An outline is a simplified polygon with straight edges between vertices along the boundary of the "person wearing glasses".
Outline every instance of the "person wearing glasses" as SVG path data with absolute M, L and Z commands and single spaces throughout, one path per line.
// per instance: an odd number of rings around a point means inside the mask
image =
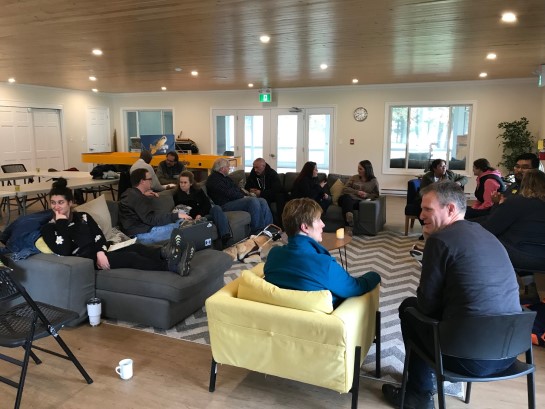
M 178 178 L 181 173 L 185 170 L 185 166 L 181 161 L 180 163 L 178 155 L 176 151 L 171 151 L 166 154 L 166 159 L 160 162 L 157 168 L 156 173 L 157 177 L 159 181 L 162 185 L 167 185 L 171 184 L 178 185 Z
M 196 220 L 203 218 L 213 221 L 216 226 L 223 245 L 227 243 L 232 236 L 232 234 L 228 220 L 225 214 L 220 206 L 212 205 L 204 190 L 198 188 L 195 184 L 194 174 L 189 171 L 182 171 L 179 176 L 178 185 L 173 194 L 174 202 L 176 206 L 183 205 L 190 207 L 189 216 Z
M 180 219 L 191 219 L 191 217 L 183 212 L 174 213 L 170 212 L 166 213 L 159 213 L 154 210 L 153 202 L 159 195 L 152 190 L 152 178 L 150 172 L 145 169 L 137 169 L 130 173 L 130 178 L 132 187 L 127 189 L 122 195 L 119 204 L 119 221 L 122 231 L 127 235 L 137 237 L 138 241 L 143 244 L 154 244 L 169 240 L 172 230 L 179 227 Z
M 152 190 L 156 192 L 160 192 L 164 190 L 173 188 L 176 186 L 175 183 L 171 183 L 162 185 L 157 176 L 154 169 L 150 164 L 153 157 L 150 151 L 144 149 L 141 151 L 140 158 L 130 167 L 130 174 L 137 169 L 144 169 L 149 172 L 150 176 L 152 180 L 151 186 Z
M 540 162 L 538 156 L 532 153 L 523 153 L 516 158 L 516 163 L 514 166 L 514 174 L 515 182 L 509 185 L 504 193 L 496 192 L 492 193 L 492 200 L 495 206 L 496 205 L 501 203 L 509 196 L 518 194 L 522 180 L 524 175 L 528 170 L 535 169 L 539 169 Z

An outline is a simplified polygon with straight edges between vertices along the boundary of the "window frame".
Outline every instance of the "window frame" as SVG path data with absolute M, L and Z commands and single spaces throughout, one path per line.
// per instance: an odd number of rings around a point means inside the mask
M 136 149 L 131 148 L 131 139 L 140 139 L 140 112 L 160 112 L 161 116 L 161 132 L 156 132 L 159 134 L 171 133 L 165 131 L 165 112 L 171 113 L 172 131 L 174 134 L 175 124 L 174 118 L 175 116 L 173 107 L 161 107 L 151 108 L 121 108 L 121 115 L 123 127 L 123 149 L 128 152 L 136 151 Z M 138 136 L 129 136 L 128 115 L 130 113 L 136 113 L 136 129 L 138 133 Z
M 471 170 L 471 165 L 473 161 L 473 140 L 475 133 L 476 122 L 477 104 L 476 100 L 455 100 L 453 101 L 412 101 L 390 102 L 385 102 L 385 109 L 383 162 L 382 170 L 383 174 L 396 175 L 418 176 L 428 171 L 424 167 L 416 169 L 404 168 L 390 168 L 391 136 L 391 126 L 392 122 L 391 117 L 392 108 L 396 107 L 415 108 L 444 107 L 449 109 L 456 106 L 471 106 L 471 112 L 469 113 L 467 143 L 467 148 L 465 169 L 454 171 L 464 175 L 469 175 Z M 451 117 L 448 124 L 449 130 L 449 140 L 446 145 L 450 145 L 450 131 L 452 127 L 452 119 Z M 411 151 L 409 146 L 406 153 Z M 437 159 L 436 157 L 432 157 L 430 160 Z M 407 161 L 406 166 L 409 166 Z

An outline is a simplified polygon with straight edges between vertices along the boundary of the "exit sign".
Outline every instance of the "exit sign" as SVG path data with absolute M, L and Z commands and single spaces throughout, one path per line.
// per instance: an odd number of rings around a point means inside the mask
M 272 102 L 271 89 L 269 88 L 265 89 L 260 89 L 259 92 L 259 102 Z

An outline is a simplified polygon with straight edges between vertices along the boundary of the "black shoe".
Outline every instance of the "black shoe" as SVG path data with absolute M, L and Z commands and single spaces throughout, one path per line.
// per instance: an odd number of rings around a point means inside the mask
M 189 275 L 190 265 L 191 260 L 195 253 L 196 249 L 194 243 L 187 241 L 188 242 L 181 241 L 181 255 L 180 260 L 177 267 L 177 271 L 181 276 L 185 276 Z
M 182 241 L 182 237 L 180 233 L 180 229 L 174 229 L 171 234 L 170 240 L 168 244 L 164 245 L 161 249 L 161 255 L 167 262 L 167 266 L 169 271 L 177 273 L 179 264 L 182 256 L 182 245 L 185 243 Z
M 229 240 L 233 237 L 231 233 L 230 233 L 223 235 L 221 238 L 222 246 L 225 247 Z
M 435 409 L 434 404 L 433 394 L 429 392 L 425 392 L 421 393 L 413 391 L 407 388 L 405 395 L 404 409 Z M 396 408 L 400 408 L 401 400 L 401 387 L 396 387 L 390 384 L 384 384 L 382 387 L 383 394 L 387 402 Z

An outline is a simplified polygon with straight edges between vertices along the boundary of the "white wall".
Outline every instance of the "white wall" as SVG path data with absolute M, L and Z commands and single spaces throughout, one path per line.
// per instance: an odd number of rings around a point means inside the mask
M 382 175 L 385 122 L 385 103 L 392 102 L 476 101 L 475 130 L 472 159 L 485 156 L 493 164 L 497 164 L 502 156 L 497 138 L 499 122 L 516 120 L 523 116 L 529 118 L 531 131 L 540 138 L 545 138 L 545 89 L 538 88 L 533 79 L 506 81 L 483 81 L 417 84 L 397 84 L 370 86 L 329 87 L 273 90 L 273 104 L 259 104 L 257 90 L 118 94 L 98 94 L 41 87 L 0 84 L 0 101 L 23 101 L 34 103 L 62 105 L 64 113 L 64 133 L 66 140 L 68 161 L 66 165 L 86 169 L 87 165 L 81 163 L 80 154 L 87 151 L 86 130 L 86 110 L 88 106 L 109 106 L 112 124 L 111 131 L 117 130 L 119 148 L 124 146 L 123 123 L 121 112 L 122 108 L 174 108 L 174 134 L 183 131 L 183 136 L 196 140 L 202 153 L 210 153 L 212 144 L 211 109 L 255 108 L 270 107 L 286 108 L 294 106 L 307 107 L 323 105 L 336 107 L 337 121 L 333 148 L 335 153 L 331 166 L 333 172 L 355 174 L 357 162 L 363 159 L 372 160 L 381 188 L 406 189 L 407 175 Z M 352 118 L 353 110 L 359 106 L 367 107 L 369 118 L 360 124 Z M 348 144 L 349 138 L 355 138 L 355 147 Z M 471 191 L 475 188 L 473 182 L 465 191 Z

